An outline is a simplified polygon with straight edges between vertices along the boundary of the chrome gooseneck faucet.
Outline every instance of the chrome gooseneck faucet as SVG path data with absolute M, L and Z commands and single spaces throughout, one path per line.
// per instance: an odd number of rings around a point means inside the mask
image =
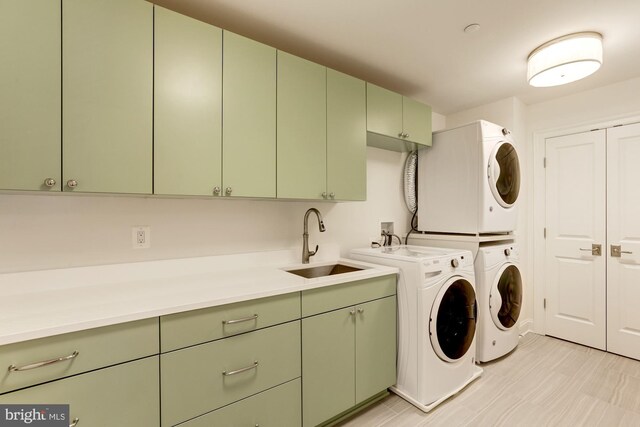
M 309 236 L 308 231 L 308 218 L 311 213 L 315 213 L 318 219 L 319 231 L 324 233 L 325 227 L 320 212 L 315 208 L 311 208 L 306 211 L 304 218 L 303 244 L 302 255 L 302 264 L 308 264 L 310 257 L 315 255 L 318 251 L 319 247 L 317 244 L 314 251 L 310 251 L 308 245 L 308 240 Z

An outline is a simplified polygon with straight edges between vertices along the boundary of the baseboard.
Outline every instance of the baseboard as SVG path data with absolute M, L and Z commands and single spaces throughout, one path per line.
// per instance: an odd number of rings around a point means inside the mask
M 526 319 L 519 323 L 519 334 L 522 336 L 526 335 L 527 333 L 532 332 L 533 328 L 533 319 Z

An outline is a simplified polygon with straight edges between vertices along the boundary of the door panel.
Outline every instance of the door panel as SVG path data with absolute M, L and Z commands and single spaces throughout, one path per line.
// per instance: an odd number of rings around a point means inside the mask
M 61 15 L 60 1 L 0 0 L 0 101 L 0 189 L 59 191 L 61 176 L 60 134 L 61 124 L 61 66 L 60 62 L 61 36 Z M 44 184 L 46 178 L 54 179 L 56 183 L 49 187 Z
M 315 316 L 302 319 L 302 362 L 303 426 L 308 427 L 315 426 L 340 413 L 352 407 L 355 402 L 355 307 L 346 308 Z
M 399 138 L 403 130 L 402 103 L 402 95 L 393 92 L 367 82 L 367 131 L 389 136 L 395 138 Z
M 153 4 L 140 0 L 63 0 L 63 145 L 63 179 L 65 184 L 70 180 L 77 180 L 77 187 L 63 186 L 66 191 L 129 193 L 152 193 L 152 120 L 153 78 Z
M 328 69 L 327 74 L 327 192 L 337 200 L 366 200 L 366 99 L 365 82 L 350 76 Z
M 427 146 L 432 146 L 432 134 L 431 130 L 432 126 L 431 122 L 432 118 L 431 107 L 414 100 L 406 97 L 402 97 L 403 111 L 403 130 L 407 135 L 406 140 Z
M 612 128 L 607 130 L 607 163 L 608 245 L 606 249 L 608 258 L 607 297 L 608 328 L 607 345 L 609 351 L 640 360 L 640 312 L 637 305 L 640 300 L 640 170 L 640 124 Z M 611 245 L 619 245 L 623 252 L 620 257 L 612 257 L 611 252 Z
M 276 197 L 276 49 L 232 33 L 225 30 L 224 34 L 223 89 L 223 185 L 232 189 L 231 196 L 250 197 Z
M 214 187 L 221 186 L 222 50 L 222 30 L 212 26 L 155 5 L 155 20 L 154 135 L 154 194 L 196 195 L 212 195 Z
M 547 334 L 604 350 L 606 342 L 605 296 L 606 292 L 605 257 L 591 254 L 592 244 L 605 244 L 605 232 L 605 130 L 546 139 L 546 213 L 547 235 L 546 243 L 547 301 L 546 316 Z
M 321 199 L 326 191 L 326 67 L 311 62 L 278 50 L 277 57 L 277 198 L 312 199 Z

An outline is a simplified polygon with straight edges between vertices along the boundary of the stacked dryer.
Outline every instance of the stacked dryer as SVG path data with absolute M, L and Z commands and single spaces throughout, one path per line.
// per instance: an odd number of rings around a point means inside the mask
M 512 235 L 517 223 L 517 203 L 520 187 L 520 164 L 511 132 L 501 126 L 483 120 L 433 134 L 433 147 L 421 150 L 418 154 L 418 228 L 422 233 L 413 235 L 410 244 L 467 249 L 473 252 L 478 304 L 476 359 L 480 362 L 486 362 L 505 355 L 517 346 L 519 335 L 518 324 L 523 292 L 519 263 L 519 251 Z

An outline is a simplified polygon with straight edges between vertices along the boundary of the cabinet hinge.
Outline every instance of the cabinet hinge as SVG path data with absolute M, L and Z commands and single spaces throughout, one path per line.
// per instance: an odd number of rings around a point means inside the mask
M 546 240 L 547 233 L 546 226 L 543 230 L 543 236 Z
M 543 307 L 546 311 L 546 298 L 544 298 L 543 301 Z
M 547 160 L 545 156 L 543 159 L 543 167 L 546 168 L 547 162 Z

